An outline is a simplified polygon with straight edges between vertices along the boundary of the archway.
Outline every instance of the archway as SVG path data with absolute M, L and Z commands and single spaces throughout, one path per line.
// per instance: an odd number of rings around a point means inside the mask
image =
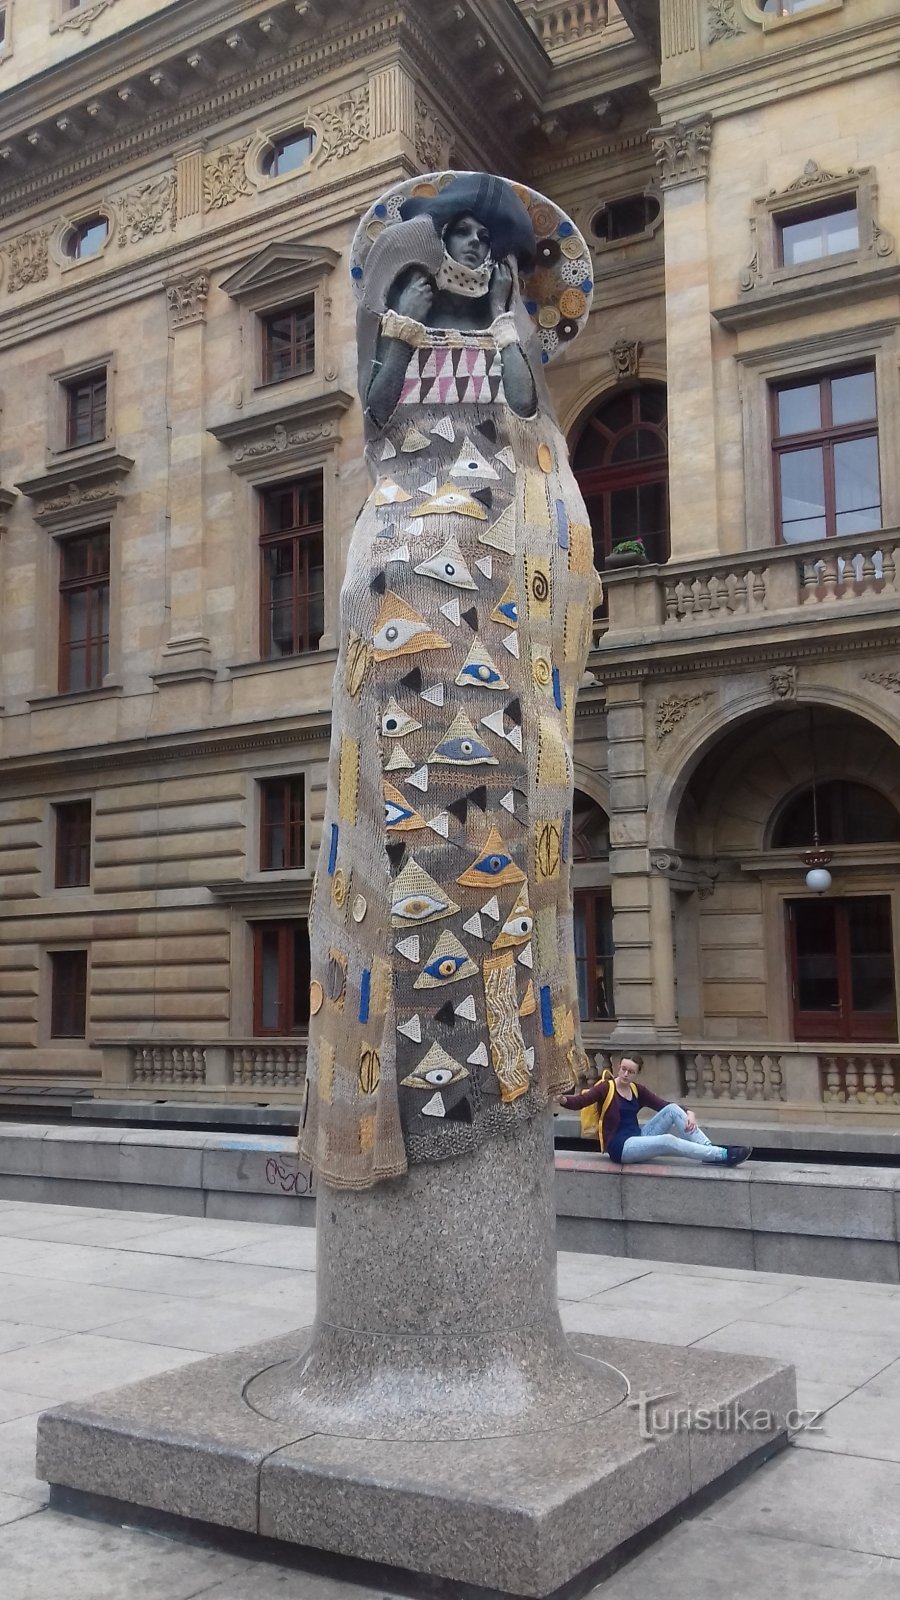
M 757 713 L 728 728 L 704 751 L 684 785 L 674 824 L 674 843 L 683 878 L 706 885 L 702 894 L 675 893 L 676 972 L 682 1028 L 705 1037 L 855 1043 L 898 1040 L 896 952 L 900 951 L 900 750 L 889 736 L 863 717 L 832 706 L 792 705 Z M 819 896 L 806 885 L 807 856 L 814 843 L 816 818 L 820 845 L 830 852 L 831 889 Z

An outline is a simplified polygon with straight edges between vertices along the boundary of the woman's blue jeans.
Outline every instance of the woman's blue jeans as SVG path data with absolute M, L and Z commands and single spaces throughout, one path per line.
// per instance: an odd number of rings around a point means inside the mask
M 706 1135 L 698 1128 L 691 1132 L 685 1131 L 686 1113 L 680 1105 L 671 1102 L 642 1126 L 640 1135 L 628 1138 L 623 1145 L 620 1160 L 622 1164 L 644 1163 L 663 1156 L 676 1156 L 707 1162 L 724 1162 L 727 1153 L 725 1147 L 712 1144 Z

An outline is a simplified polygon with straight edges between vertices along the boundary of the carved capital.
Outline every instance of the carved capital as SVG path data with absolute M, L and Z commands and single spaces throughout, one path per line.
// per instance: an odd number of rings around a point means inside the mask
M 638 377 L 643 343 L 639 340 L 629 340 L 621 336 L 609 350 L 614 373 L 617 380 L 621 380 Z
M 707 179 L 712 138 L 712 121 L 707 115 L 685 122 L 677 121 L 669 126 L 651 130 L 651 138 L 654 157 L 660 170 L 660 184 L 664 188 Z
M 209 278 L 207 272 L 201 272 L 192 276 L 177 280 L 166 285 L 167 303 L 170 327 L 174 330 L 196 323 L 205 321 L 207 300 L 209 289 Z
M 664 874 L 678 872 L 682 866 L 682 858 L 674 852 L 664 851 L 651 854 L 651 864 L 654 870 Z

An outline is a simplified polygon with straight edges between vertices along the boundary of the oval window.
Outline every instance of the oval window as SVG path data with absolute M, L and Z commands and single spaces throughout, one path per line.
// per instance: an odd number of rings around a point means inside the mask
M 298 170 L 307 164 L 314 149 L 316 136 L 310 129 L 301 128 L 278 138 L 271 143 L 262 158 L 261 169 L 263 176 L 270 178 L 280 177 Z
M 595 237 L 605 242 L 611 242 L 623 240 L 641 235 L 657 221 L 660 213 L 660 202 L 656 196 L 645 194 L 638 194 L 611 201 L 597 211 L 591 221 L 591 230 Z
M 96 215 L 78 222 L 69 229 L 64 241 L 65 254 L 74 260 L 81 260 L 97 254 L 103 247 L 109 235 L 109 221 L 104 215 Z

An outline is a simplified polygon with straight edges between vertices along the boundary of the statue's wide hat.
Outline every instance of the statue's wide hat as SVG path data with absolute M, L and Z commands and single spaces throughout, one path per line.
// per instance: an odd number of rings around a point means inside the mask
M 583 329 L 589 314 L 593 288 L 592 263 L 585 239 L 565 212 L 554 202 L 527 185 L 484 173 L 443 171 L 412 178 L 391 187 L 372 204 L 359 223 L 351 249 L 350 274 L 356 290 L 362 292 L 366 259 L 373 243 L 387 229 L 412 219 L 429 215 L 439 236 L 457 216 L 472 214 L 491 231 L 493 253 L 500 258 L 514 256 L 519 265 L 521 294 L 525 309 L 536 326 L 543 362 L 547 362 Z

